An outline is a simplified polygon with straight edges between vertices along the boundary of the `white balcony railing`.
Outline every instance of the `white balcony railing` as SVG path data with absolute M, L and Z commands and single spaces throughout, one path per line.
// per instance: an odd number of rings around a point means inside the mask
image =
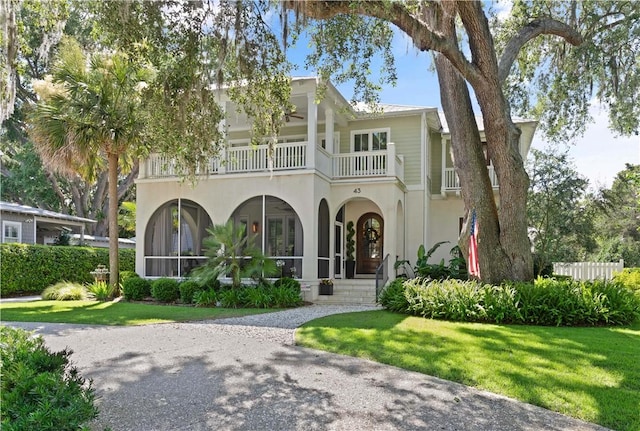
M 445 168 L 443 172 L 443 183 L 442 187 L 444 191 L 457 191 L 461 189 L 459 179 L 456 173 L 454 168 Z M 498 188 L 498 182 L 494 167 L 492 166 L 488 166 L 488 171 L 491 182 L 493 188 Z
M 198 169 L 197 173 L 201 175 L 217 175 L 239 173 L 260 172 L 307 169 L 307 142 L 277 144 L 270 162 L 267 145 L 234 147 L 227 149 L 219 158 L 211 159 L 206 169 Z M 404 181 L 404 160 L 403 156 L 395 154 L 395 144 L 389 143 L 387 150 L 371 152 L 363 152 L 340 154 L 331 154 L 321 148 L 317 148 L 314 161 L 316 170 L 333 179 L 340 179 L 374 177 L 396 177 Z M 158 154 L 151 154 L 141 166 L 140 178 L 159 178 L 174 177 L 180 175 L 174 161 L 169 157 L 162 156 Z M 394 160 L 393 164 L 389 164 L 388 160 Z

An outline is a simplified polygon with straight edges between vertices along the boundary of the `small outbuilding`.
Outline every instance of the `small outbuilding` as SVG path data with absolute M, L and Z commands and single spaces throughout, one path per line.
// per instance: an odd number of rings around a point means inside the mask
M 70 234 L 79 234 L 80 241 L 84 241 L 85 232 L 87 223 L 96 223 L 96 220 L 69 215 L 19 204 L 0 201 L 0 217 L 2 228 L 2 234 L 1 243 L 48 244 L 52 238 L 60 237 L 61 232 L 65 231 Z

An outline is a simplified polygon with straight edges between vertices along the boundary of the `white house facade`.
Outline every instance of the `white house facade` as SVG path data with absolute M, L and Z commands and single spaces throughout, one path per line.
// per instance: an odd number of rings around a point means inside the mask
M 375 272 L 394 277 L 393 263 L 398 259 L 415 260 L 415 252 L 422 243 L 427 247 L 438 241 L 456 243 L 463 214 L 463 204 L 449 149 L 450 139 L 448 131 L 436 108 L 382 105 L 383 113 L 373 114 L 357 113 L 330 83 L 323 100 L 316 103 L 316 78 L 293 78 L 292 102 L 298 109 L 287 120 L 270 163 L 266 146 L 251 147 L 247 117 L 239 115 L 231 102 L 226 102 L 227 147 L 219 159 L 212 160 L 194 185 L 182 181 L 174 174 L 170 160 L 154 154 L 142 162 L 137 183 L 137 223 L 136 272 L 147 277 L 183 277 L 205 259 L 202 243 L 209 225 L 226 223 L 230 218 L 255 236 L 256 245 L 268 256 L 284 262 L 283 275 L 295 274 L 307 286 L 306 299 L 313 301 L 324 299 L 317 296 L 320 279 L 335 279 L 335 293 L 357 290 L 364 292 L 356 302 L 372 302 L 375 298 Z M 354 224 L 355 258 L 355 281 L 345 281 L 347 225 Z M 522 122 L 521 155 L 526 156 L 535 130 L 536 122 Z M 434 259 L 448 258 L 448 248 L 444 247 Z

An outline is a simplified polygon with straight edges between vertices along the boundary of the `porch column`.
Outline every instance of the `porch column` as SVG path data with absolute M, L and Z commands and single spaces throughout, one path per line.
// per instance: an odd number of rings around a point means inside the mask
M 139 171 L 138 178 L 146 178 L 147 176 L 147 158 L 143 159 L 139 159 Z
M 315 167 L 315 156 L 317 136 L 317 121 L 318 107 L 315 101 L 315 92 L 307 92 L 308 102 L 307 136 L 306 161 L 306 167 L 311 169 Z
M 387 144 L 387 177 L 396 177 L 396 152 L 395 145 L 392 141 Z
M 325 138 L 326 146 L 325 150 L 330 154 L 334 154 L 334 141 L 333 143 L 334 135 L 334 111 L 328 107 L 325 111 Z
M 441 194 L 445 196 L 446 190 L 446 155 L 447 139 L 442 139 L 441 142 L 442 149 L 441 152 L 441 162 L 442 166 L 441 185 Z

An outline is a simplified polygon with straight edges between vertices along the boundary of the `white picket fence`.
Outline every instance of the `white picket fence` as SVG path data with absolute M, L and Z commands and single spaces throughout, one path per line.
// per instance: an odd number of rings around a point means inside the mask
M 572 277 L 577 280 L 612 279 L 614 273 L 622 271 L 624 267 L 624 262 L 622 259 L 618 262 L 558 262 L 553 264 L 553 273 L 559 275 L 567 275 Z

